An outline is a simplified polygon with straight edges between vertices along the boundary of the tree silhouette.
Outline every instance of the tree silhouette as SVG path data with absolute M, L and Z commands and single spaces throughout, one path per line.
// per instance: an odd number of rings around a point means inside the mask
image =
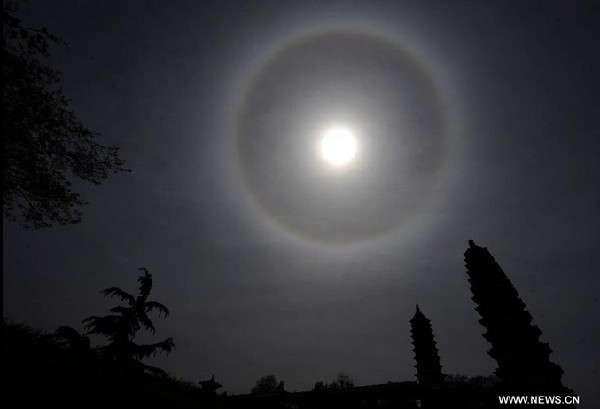
M 256 385 L 251 389 L 251 393 L 256 394 L 261 394 L 279 392 L 284 392 L 284 381 L 277 382 L 276 376 L 272 375 L 267 375 L 261 377 L 256 383 Z
M 353 380 L 350 376 L 343 372 L 339 372 L 335 381 L 332 382 L 328 385 L 330 389 L 346 389 L 354 387 L 354 382 Z
M 317 391 L 336 390 L 354 388 L 354 380 L 347 374 L 343 372 L 339 372 L 336 379 L 330 383 L 327 383 L 323 381 L 318 381 L 315 383 L 314 390 Z
M 13 15 L 17 8 L 14 3 L 6 1 L 3 8 L 3 102 L 2 106 L 3 166 L 3 216 L 9 220 L 19 222 L 23 227 L 37 229 L 49 227 L 55 224 L 72 224 L 81 222 L 80 206 L 86 204 L 77 192 L 72 191 L 68 175 L 99 185 L 108 175 L 109 171 L 117 172 L 126 171 L 123 160 L 118 157 L 118 147 L 101 145 L 95 140 L 98 134 L 87 129 L 69 109 L 69 101 L 60 89 L 60 73 L 48 66 L 44 61 L 49 55 L 48 50 L 52 44 L 66 44 L 61 39 L 52 34 L 44 27 L 38 30 L 24 26 L 21 21 Z
M 170 353 L 174 347 L 173 339 L 169 338 L 159 343 L 144 345 L 136 344 L 133 340 L 136 335 L 142 328 L 155 333 L 154 325 L 148 315 L 151 311 L 156 310 L 165 317 L 169 314 L 168 308 L 159 302 L 147 300 L 152 288 L 152 275 L 144 268 L 139 268 L 144 274 L 138 277 L 139 288 L 137 297 L 116 287 L 107 288 L 101 291 L 104 296 L 117 297 L 127 304 L 114 307 L 110 310 L 113 314 L 101 317 L 91 316 L 83 320 L 87 330 L 86 334 L 96 334 L 105 336 L 109 341 L 108 345 L 98 348 L 101 353 L 118 361 L 131 363 L 156 354 L 158 352 Z M 144 365 L 145 368 L 154 368 Z
M 322 381 L 317 381 L 314 386 L 313 390 L 316 391 L 324 391 L 328 389 L 328 385 L 326 382 Z
M 444 374 L 443 379 L 444 382 L 459 383 L 478 387 L 483 388 L 490 388 L 498 384 L 500 380 L 496 375 L 492 375 L 482 376 L 483 375 L 475 376 L 469 376 L 461 374 Z

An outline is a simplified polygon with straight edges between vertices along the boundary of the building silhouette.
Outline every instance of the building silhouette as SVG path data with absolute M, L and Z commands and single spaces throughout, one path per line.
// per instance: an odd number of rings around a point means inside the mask
M 544 389 L 561 388 L 562 369 L 556 364 L 550 361 L 549 356 L 552 351 L 548 344 L 538 341 L 542 331 L 536 326 L 531 324 L 532 318 L 514 286 L 486 248 L 477 246 L 473 241 L 469 239 L 469 247 L 464 254 L 467 271 L 474 301 L 477 305 L 476 309 L 482 317 L 479 321 L 487 330 L 483 337 L 493 345 L 488 354 L 497 361 L 498 367 L 495 372 L 506 387 Z
M 429 319 L 422 313 L 417 304 L 415 314 L 410 321 L 415 357 L 417 372 L 416 376 L 418 380 L 419 384 L 434 384 L 443 382 L 443 376 L 441 370 L 440 358 Z
M 444 375 L 430 320 L 416 306 L 416 312 L 410 321 L 415 357 L 418 381 L 390 382 L 386 384 L 359 386 L 345 389 L 292 392 L 282 391 L 259 395 L 253 394 L 228 397 L 227 403 L 231 408 L 249 409 L 292 408 L 296 409 L 409 408 L 437 409 L 444 408 L 499 408 L 498 396 L 514 393 L 571 396 L 575 393 L 561 384 L 562 369 L 548 358 L 552 351 L 547 343 L 539 341 L 541 330 L 531 323 L 532 319 L 517 291 L 489 251 L 469 240 L 469 246 L 464 254 L 467 271 L 476 308 L 481 317 L 479 321 L 486 329 L 485 339 L 493 345 L 488 353 L 499 363 L 495 373 L 500 380 L 487 383 L 473 382 L 475 378 L 459 379 Z
M 199 382 L 203 391 L 210 393 L 216 393 L 216 390 L 222 387 L 221 383 L 216 382 L 214 378 L 214 373 L 211 378 L 211 379 Z

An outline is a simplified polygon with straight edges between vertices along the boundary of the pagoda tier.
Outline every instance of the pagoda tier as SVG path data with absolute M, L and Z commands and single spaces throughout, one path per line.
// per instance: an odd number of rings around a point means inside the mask
M 410 321 L 414 348 L 417 372 L 417 378 L 420 384 L 429 384 L 442 382 L 443 378 L 441 371 L 440 359 L 434 338 L 430 320 L 425 317 L 417 305 L 415 315 Z
M 465 255 L 466 266 L 474 302 L 478 305 L 476 309 L 482 318 L 479 321 L 488 331 L 482 336 L 493 345 L 488 354 L 497 361 L 498 367 L 495 372 L 506 386 L 520 387 L 553 388 L 562 387 L 561 379 L 563 372 L 559 366 L 549 360 L 549 356 L 552 351 L 548 344 L 538 341 L 542 331 L 536 326 L 531 324 L 532 318 L 511 282 L 486 248 L 477 246 L 470 240 Z

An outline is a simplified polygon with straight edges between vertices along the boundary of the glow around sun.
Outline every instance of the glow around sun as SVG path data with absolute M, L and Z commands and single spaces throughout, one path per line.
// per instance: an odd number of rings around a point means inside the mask
M 319 149 L 321 157 L 326 163 L 335 168 L 342 168 L 347 166 L 356 159 L 358 145 L 356 137 L 353 131 L 343 126 L 335 126 L 325 130 L 322 134 L 319 144 Z

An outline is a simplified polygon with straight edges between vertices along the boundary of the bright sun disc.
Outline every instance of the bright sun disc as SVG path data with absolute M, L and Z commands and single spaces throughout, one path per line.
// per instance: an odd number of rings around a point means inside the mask
M 320 142 L 320 149 L 323 159 L 335 167 L 340 167 L 348 164 L 355 158 L 357 146 L 356 139 L 351 131 L 345 128 L 337 127 L 326 131 Z

